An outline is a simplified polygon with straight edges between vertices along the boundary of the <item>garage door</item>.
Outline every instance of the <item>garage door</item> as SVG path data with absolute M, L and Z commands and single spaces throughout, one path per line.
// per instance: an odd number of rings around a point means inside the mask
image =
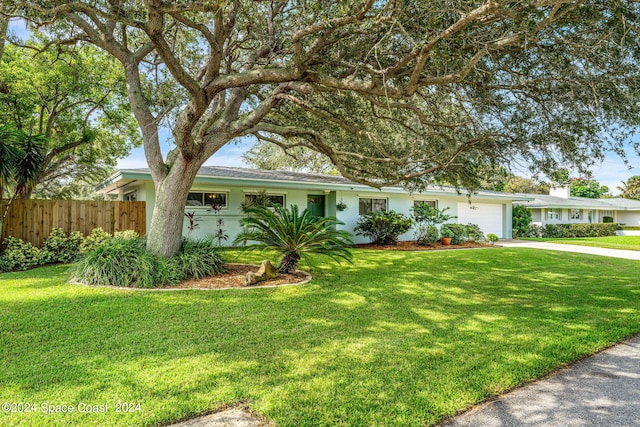
M 502 238 L 503 237 L 503 205 L 499 204 L 471 204 L 464 202 L 466 203 L 458 203 L 458 217 L 457 222 L 461 224 L 469 224 L 467 223 L 477 224 L 485 235 L 489 233 L 495 234 Z

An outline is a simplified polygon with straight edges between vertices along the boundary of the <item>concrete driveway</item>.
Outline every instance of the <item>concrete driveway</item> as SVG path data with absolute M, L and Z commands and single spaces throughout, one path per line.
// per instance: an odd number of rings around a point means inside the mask
M 521 240 L 500 240 L 497 245 L 512 248 L 533 248 L 537 249 L 561 251 L 568 252 L 581 253 L 619 258 L 635 260 L 640 260 L 640 251 L 599 248 L 597 247 L 571 245 L 567 244 L 561 244 L 546 242 L 529 241 Z

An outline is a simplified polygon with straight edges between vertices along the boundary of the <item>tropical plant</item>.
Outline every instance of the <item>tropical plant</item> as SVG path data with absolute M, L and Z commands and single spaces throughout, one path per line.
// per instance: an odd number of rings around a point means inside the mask
M 258 248 L 276 250 L 282 257 L 277 270 L 281 273 L 294 273 L 300 259 L 304 259 L 307 263 L 312 264 L 308 254 L 318 254 L 325 255 L 336 261 L 344 260 L 351 262 L 352 256 L 348 247 L 353 244 L 350 233 L 336 229 L 336 225 L 344 225 L 334 217 L 317 217 L 312 215 L 310 211 L 306 209 L 300 213 L 297 205 L 292 205 L 290 210 L 281 206 L 276 206 L 272 209 L 261 207 L 251 207 L 246 210 L 248 216 L 239 220 L 244 230 L 238 234 L 233 243 L 235 245 L 247 242 L 257 242 L 247 248 L 253 249 Z
M 621 181 L 621 185 L 616 188 L 621 192 L 621 197 L 629 199 L 640 199 L 640 175 L 635 175 L 622 182 Z
M 243 213 L 247 213 L 247 210 L 254 207 L 269 207 L 272 205 L 271 198 L 267 193 L 266 190 L 261 190 L 254 194 L 250 194 L 246 195 L 244 201 L 242 201 L 240 205 L 240 209 Z
M 399 235 L 408 231 L 413 224 L 413 220 L 401 213 L 393 211 L 377 211 L 368 213 L 359 217 L 356 226 L 354 230 L 357 235 L 362 235 L 370 238 L 373 243 L 380 245 L 394 245 L 398 243 Z

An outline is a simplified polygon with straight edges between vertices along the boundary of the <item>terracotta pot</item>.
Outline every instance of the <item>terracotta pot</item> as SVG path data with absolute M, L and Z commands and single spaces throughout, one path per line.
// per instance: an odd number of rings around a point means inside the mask
M 452 238 L 448 237 L 442 237 L 440 240 L 442 245 L 450 245 L 451 243 Z

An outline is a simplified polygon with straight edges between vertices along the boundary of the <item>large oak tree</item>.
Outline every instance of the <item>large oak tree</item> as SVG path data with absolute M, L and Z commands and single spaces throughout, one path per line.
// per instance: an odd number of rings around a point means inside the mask
M 155 186 L 156 201 L 148 235 L 148 249 L 168 257 L 180 247 L 184 202 L 199 167 L 219 149 L 240 136 L 252 135 L 283 147 L 299 146 L 318 151 L 329 158 L 343 176 L 376 186 L 400 182 L 414 188 L 435 180 L 470 186 L 477 184 L 476 172 L 489 163 L 517 160 L 548 171 L 559 164 L 584 165 L 599 159 L 607 148 L 620 151 L 629 131 L 638 122 L 637 36 L 638 6 L 634 1 L 584 0 L 461 1 L 441 0 L 335 0 L 331 1 L 281 0 L 134 1 L 112 0 L 70 1 L 50 0 L 28 1 L 0 0 L 6 12 L 26 18 L 67 42 L 91 43 L 107 51 L 122 64 L 132 109 L 142 131 L 146 155 Z M 175 147 L 163 158 L 157 129 L 164 124 L 171 126 Z

